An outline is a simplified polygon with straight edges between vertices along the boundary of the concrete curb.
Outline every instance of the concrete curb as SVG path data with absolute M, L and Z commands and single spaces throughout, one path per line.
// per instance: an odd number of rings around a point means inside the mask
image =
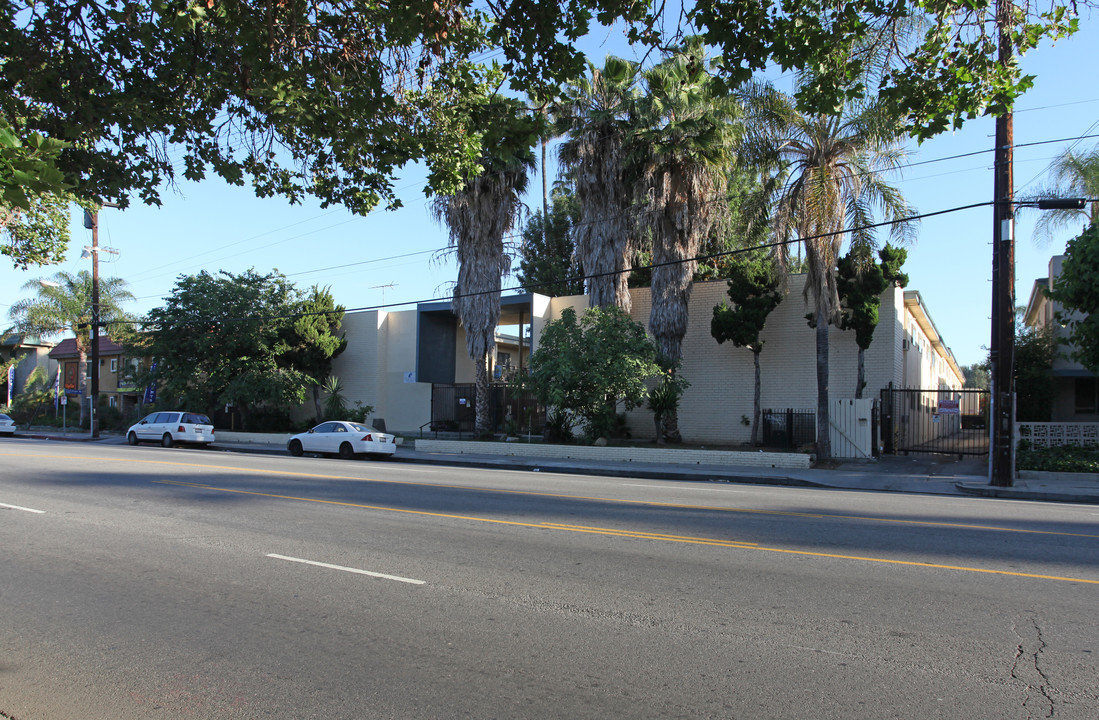
M 1099 504 L 1099 497 L 1072 493 L 1065 493 L 1045 491 L 1023 490 L 1015 488 L 993 486 L 985 484 L 956 483 L 955 487 L 962 492 L 974 496 L 1003 499 L 1009 499 L 1082 504 Z
M 458 459 L 448 457 L 412 457 L 395 455 L 385 460 L 408 463 L 521 471 L 600 476 L 605 477 L 630 478 L 679 481 L 734 483 L 797 487 L 828 488 L 832 486 L 798 478 L 775 476 L 768 477 L 744 475 L 731 475 L 703 470 L 688 470 L 684 467 L 664 469 L 649 469 L 633 466 L 614 467 L 557 465 L 526 462 Z
M 721 468 L 678 465 L 644 467 L 632 464 L 610 465 L 587 465 L 583 463 L 549 459 L 520 459 L 508 456 L 474 458 L 470 456 L 433 454 L 409 450 L 408 454 L 398 453 L 388 459 L 371 462 L 395 462 L 413 464 L 550 473 L 672 481 L 762 485 L 767 486 L 796 487 L 873 492 L 920 492 L 916 490 L 904 490 L 838 482 L 821 482 L 783 475 L 764 476 L 723 472 Z M 997 487 L 981 482 L 958 481 L 952 484 L 959 493 L 979 497 L 1099 505 L 1099 493 L 1082 493 Z M 221 445 L 215 440 L 206 450 L 217 452 L 230 452 L 290 457 L 284 447 L 279 445 L 243 444 Z M 109 435 L 96 439 L 85 436 L 69 437 L 37 433 L 15 434 L 15 438 L 68 442 L 96 442 L 108 444 L 126 443 L 122 436 Z
M 634 466 L 612 467 L 567 465 L 560 465 L 523 461 L 508 457 L 476 460 L 468 457 L 449 456 L 403 455 L 399 453 L 373 462 L 392 462 L 440 466 L 466 467 L 482 469 L 501 469 L 519 471 L 592 475 L 596 476 L 681 481 L 738 483 L 798 487 L 828 488 L 832 486 L 798 478 L 730 475 L 712 471 L 689 469 L 685 466 L 665 469 L 653 469 Z M 241 445 L 230 447 L 219 447 L 216 441 L 208 447 L 217 451 L 253 454 L 287 455 L 286 450 L 280 447 L 254 445 Z

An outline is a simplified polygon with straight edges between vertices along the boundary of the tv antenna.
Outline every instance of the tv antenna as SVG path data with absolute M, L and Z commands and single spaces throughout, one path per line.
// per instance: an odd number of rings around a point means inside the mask
M 374 286 L 370 286 L 369 289 L 381 289 L 382 293 L 382 300 L 381 305 L 385 306 L 385 288 L 393 288 L 397 286 L 394 282 L 389 284 Z

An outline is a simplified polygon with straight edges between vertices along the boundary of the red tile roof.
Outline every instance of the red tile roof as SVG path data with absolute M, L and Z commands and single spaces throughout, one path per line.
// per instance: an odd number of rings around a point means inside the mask
M 79 356 L 76 345 L 76 338 L 68 338 L 63 340 L 49 352 L 49 357 L 53 359 L 74 358 Z M 99 344 L 99 356 L 119 355 L 123 354 L 123 348 L 112 341 L 108 337 L 102 336 L 98 338 Z

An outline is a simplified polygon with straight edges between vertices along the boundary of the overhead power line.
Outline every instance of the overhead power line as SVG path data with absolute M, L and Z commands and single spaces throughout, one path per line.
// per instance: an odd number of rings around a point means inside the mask
M 812 236 L 794 238 L 743 248 L 701 255 L 679 260 L 641 265 L 609 272 L 572 276 L 564 281 L 576 281 L 615 275 L 637 271 L 713 259 L 761 250 L 765 250 L 789 244 L 826 238 L 858 231 L 879 228 L 972 209 L 993 206 L 995 201 L 984 201 L 937 211 L 922 213 L 895 220 L 884 221 L 853 228 L 848 228 Z M 199 323 L 248 322 L 287 319 L 333 314 L 341 311 L 313 311 L 308 312 L 263 316 L 239 316 L 198 318 L 177 325 L 187 325 Z M 442 301 L 446 298 L 429 298 L 343 309 L 345 315 Z M 560 283 L 561 279 L 548 283 L 529 284 L 521 288 L 464 293 L 457 293 L 452 297 L 473 297 L 503 293 L 509 290 L 530 290 L 546 285 Z M 114 322 L 118 324 L 141 325 L 154 325 L 148 320 L 119 320 Z

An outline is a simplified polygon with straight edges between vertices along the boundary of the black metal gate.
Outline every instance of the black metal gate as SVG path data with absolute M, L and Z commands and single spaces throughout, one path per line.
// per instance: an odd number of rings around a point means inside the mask
M 545 409 L 532 398 L 521 394 L 512 387 L 502 383 L 490 384 L 490 397 L 491 426 L 498 432 L 521 435 L 542 433 L 545 421 Z M 432 384 L 430 430 L 438 432 L 474 433 L 476 410 L 475 406 L 476 384 Z
M 989 448 L 988 414 L 989 394 L 988 390 L 968 389 L 902 389 L 889 387 L 881 391 L 881 426 L 883 447 L 886 454 L 939 454 L 980 456 L 987 455 Z

